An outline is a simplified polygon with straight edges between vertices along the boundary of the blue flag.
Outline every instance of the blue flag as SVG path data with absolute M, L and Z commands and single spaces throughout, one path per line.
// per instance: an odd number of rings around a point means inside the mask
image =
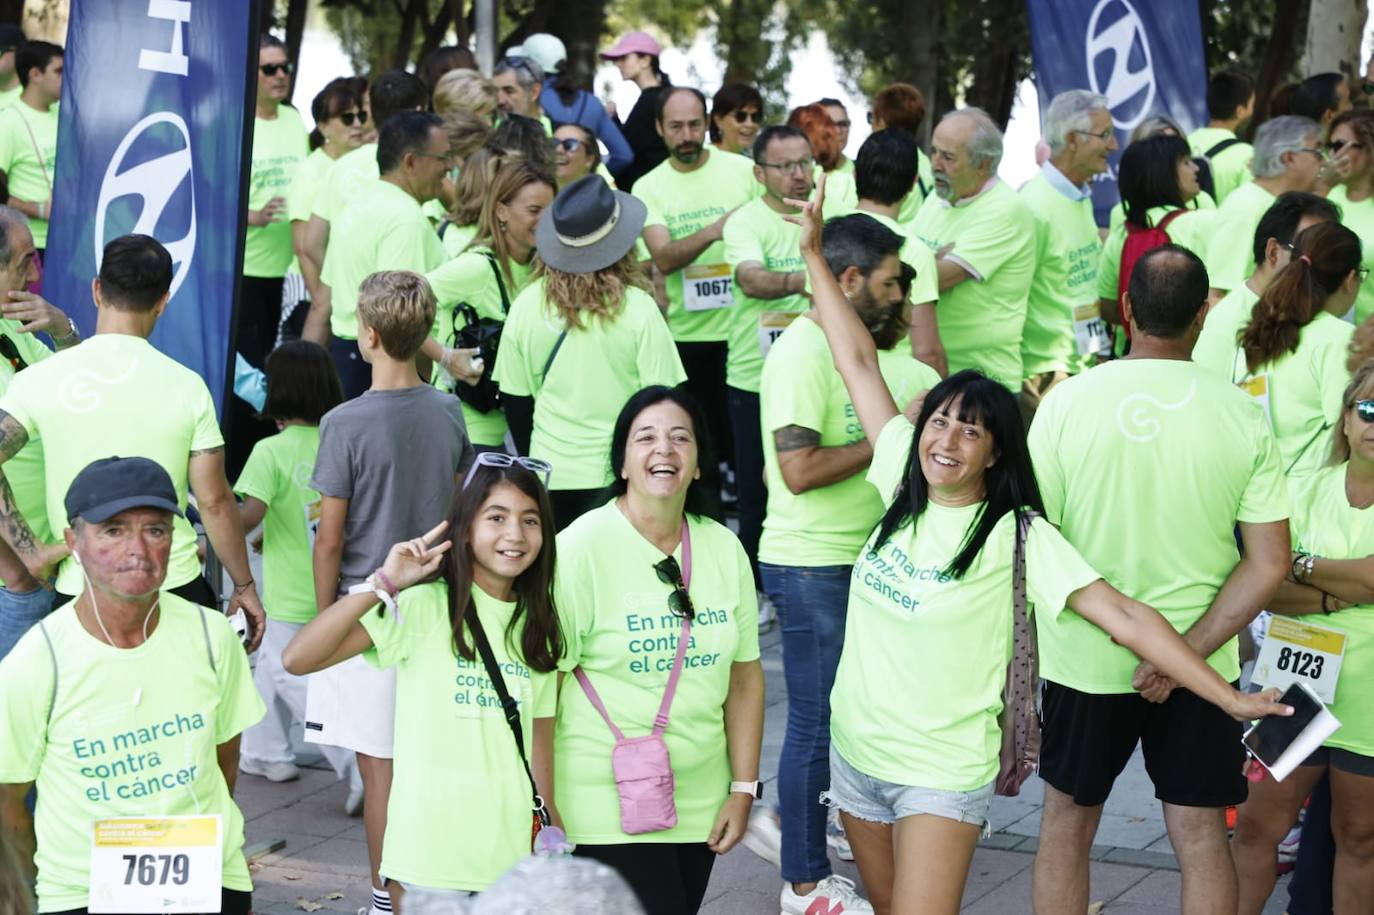
M 84 334 L 93 332 L 96 312 L 89 291 L 107 241 L 135 232 L 158 238 L 171 253 L 174 270 L 170 301 L 150 340 L 156 347 L 201 375 L 222 412 L 228 378 L 236 289 L 241 268 L 250 130 L 256 88 L 256 3 L 249 0 L 71 0 L 51 222 L 45 261 L 44 296 L 71 314 Z
M 1207 123 L 1206 99 L 1207 77 L 1198 4 L 1193 0 L 1027 0 L 1037 88 L 1042 113 L 1056 94 L 1071 89 L 1086 89 L 1107 96 L 1120 148 L 1126 147 L 1131 131 L 1150 115 L 1168 114 L 1188 132 Z M 1093 182 L 1094 206 L 1099 224 L 1106 225 L 1109 212 L 1119 199 L 1115 173 L 1120 151 L 1111 158 L 1109 171 Z

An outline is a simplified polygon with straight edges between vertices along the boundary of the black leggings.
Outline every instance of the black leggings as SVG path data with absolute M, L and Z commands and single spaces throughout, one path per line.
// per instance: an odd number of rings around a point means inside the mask
M 573 855 L 591 858 L 616 870 L 636 894 L 647 915 L 695 915 L 705 895 L 716 856 L 704 843 L 656 843 L 645 842 L 614 845 L 578 845 Z
M 221 915 L 250 915 L 252 910 L 251 893 L 223 888 L 222 892 Z M 49 915 L 87 915 L 87 908 L 81 908 L 55 913 L 49 913 Z

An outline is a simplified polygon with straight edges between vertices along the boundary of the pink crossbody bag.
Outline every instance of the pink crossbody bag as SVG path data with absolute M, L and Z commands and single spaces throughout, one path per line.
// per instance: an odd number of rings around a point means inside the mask
M 690 635 L 691 619 L 684 615 L 676 655 L 652 731 L 641 737 L 627 738 L 611 719 L 601 699 L 580 666 L 572 671 L 588 699 L 609 727 L 615 738 L 611 761 L 619 799 L 621 827 L 626 834 L 634 835 L 668 830 L 678 824 L 674 799 L 675 781 L 668 749 L 663 736 L 669 721 L 669 713 L 683 666 Z M 685 520 L 682 529 L 684 587 L 689 587 L 691 578 L 691 548 L 689 532 Z

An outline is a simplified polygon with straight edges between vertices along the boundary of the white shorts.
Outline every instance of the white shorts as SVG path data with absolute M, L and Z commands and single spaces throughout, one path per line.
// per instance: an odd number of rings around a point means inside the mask
M 393 752 L 396 682 L 394 668 L 379 670 L 358 655 L 339 664 L 310 675 L 306 705 L 304 738 L 307 742 L 341 747 L 373 757 L 391 759 Z

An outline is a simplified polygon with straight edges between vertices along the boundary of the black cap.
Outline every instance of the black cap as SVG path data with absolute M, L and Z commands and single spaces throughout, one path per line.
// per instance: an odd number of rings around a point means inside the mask
M 121 512 L 135 508 L 154 508 L 182 515 L 172 480 L 166 470 L 154 461 L 141 457 L 122 458 L 115 456 L 94 461 L 78 473 L 67 491 L 65 503 L 69 524 L 78 517 L 88 522 L 100 523 Z
M 0 24 L 0 52 L 17 49 L 26 43 L 27 39 L 21 27 L 13 24 Z

